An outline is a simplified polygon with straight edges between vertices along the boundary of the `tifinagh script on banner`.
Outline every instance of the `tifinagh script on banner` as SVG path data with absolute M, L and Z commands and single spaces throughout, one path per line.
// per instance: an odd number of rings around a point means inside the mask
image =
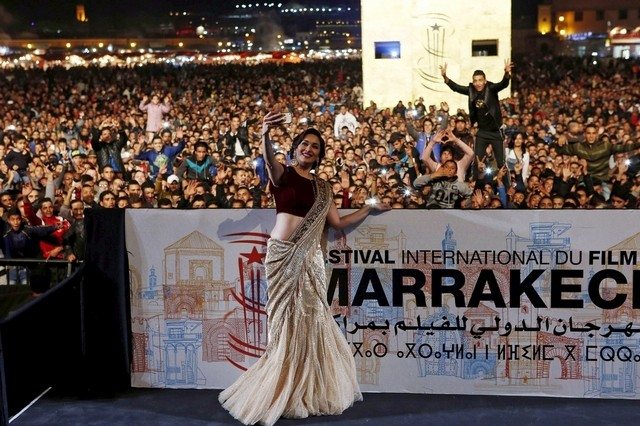
M 336 320 L 352 349 L 363 391 L 398 392 L 512 394 L 588 397 L 638 398 L 640 369 L 640 270 L 637 265 L 640 248 L 640 225 L 631 212 L 539 212 L 401 211 L 371 217 L 347 234 L 330 231 L 326 257 L 329 302 Z M 177 223 L 162 212 L 127 212 L 127 244 L 132 272 L 132 313 L 134 337 L 133 386 L 224 387 L 265 352 L 267 338 L 265 305 L 268 292 L 263 263 L 268 235 L 274 215 L 271 211 L 226 211 L 221 215 L 217 212 L 189 212 L 194 218 Z M 145 224 L 166 222 L 162 235 L 145 230 Z

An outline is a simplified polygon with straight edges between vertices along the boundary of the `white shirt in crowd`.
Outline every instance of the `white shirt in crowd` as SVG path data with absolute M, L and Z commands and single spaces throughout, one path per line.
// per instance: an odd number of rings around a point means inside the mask
M 339 138 L 340 136 L 341 129 L 346 126 L 351 132 L 355 132 L 355 130 L 359 125 L 354 115 L 345 109 L 336 115 L 334 123 L 334 134 L 336 138 Z

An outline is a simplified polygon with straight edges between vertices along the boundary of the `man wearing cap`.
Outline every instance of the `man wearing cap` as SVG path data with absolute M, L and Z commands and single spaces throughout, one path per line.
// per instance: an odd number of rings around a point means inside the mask
M 87 161 L 92 165 L 96 166 L 97 164 L 97 160 L 98 158 L 96 152 L 93 150 L 89 150 L 86 155 Z
M 498 92 L 507 87 L 512 74 L 513 63 L 509 60 L 505 60 L 504 75 L 501 81 L 497 83 L 487 81 L 485 73 L 481 70 L 474 71 L 471 83 L 467 86 L 460 85 L 451 80 L 446 74 L 447 64 L 440 65 L 441 74 L 448 87 L 455 92 L 468 96 L 468 107 L 471 124 L 477 124 L 478 130 L 474 147 L 474 153 L 477 158 L 484 157 L 487 145 L 491 145 L 497 161 L 497 167 L 501 168 L 504 164 L 504 154 L 503 137 L 499 131 L 502 124 L 502 118 L 498 96 Z
M 80 172 L 83 170 L 83 165 L 86 159 L 87 159 L 87 155 L 83 153 L 79 150 L 73 150 L 71 153 L 71 165 L 73 170 Z
M 155 185 L 156 192 L 158 195 L 158 200 L 165 198 L 171 199 L 171 194 L 175 192 L 180 192 L 181 190 L 180 179 L 177 175 L 173 174 L 167 177 L 166 181 L 166 185 L 163 185 L 163 181 L 161 179 L 157 179 Z
M 180 180 L 178 176 L 174 174 L 171 174 L 167 179 L 167 184 L 172 186 L 171 187 L 173 188 L 175 184 L 176 185 L 179 184 Z M 177 189 L 177 187 L 174 188 Z
M 468 131 L 467 126 L 467 120 L 465 116 L 461 114 L 457 114 L 455 117 L 455 123 L 453 131 L 454 135 L 468 146 L 473 147 L 474 142 L 473 139 L 473 135 Z

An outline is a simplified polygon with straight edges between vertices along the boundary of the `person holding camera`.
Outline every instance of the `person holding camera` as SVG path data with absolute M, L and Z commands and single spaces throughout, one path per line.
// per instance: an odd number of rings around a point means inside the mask
M 487 145 L 492 145 L 499 169 L 504 165 L 504 155 L 503 136 L 500 130 L 502 123 L 502 116 L 498 96 L 498 92 L 508 87 L 512 73 L 513 63 L 506 59 L 504 67 L 504 75 L 501 81 L 497 83 L 487 81 L 485 73 L 481 70 L 475 70 L 472 77 L 472 82 L 465 86 L 460 85 L 451 80 L 447 75 L 447 62 L 440 66 L 441 75 L 449 88 L 455 92 L 468 96 L 468 108 L 471 125 L 477 124 L 478 129 L 474 148 L 475 156 L 480 157 L 484 156 Z
M 333 317 L 326 299 L 327 282 L 322 245 L 325 225 L 340 229 L 355 225 L 374 211 L 390 210 L 390 205 L 371 201 L 359 210 L 341 217 L 334 203 L 332 189 L 329 183 L 318 178 L 312 172 L 320 163 L 325 153 L 325 143 L 320 131 L 309 126 L 294 138 L 291 150 L 292 166 L 284 166 L 276 161 L 274 148 L 268 135 L 271 127 L 282 125 L 284 114 L 270 112 L 264 118 L 262 126 L 262 148 L 276 205 L 276 222 L 267 245 L 265 264 L 268 287 L 268 301 L 266 307 L 268 318 L 269 340 L 264 355 L 218 396 L 225 409 L 242 423 L 272 425 L 281 417 L 303 418 L 315 415 L 337 415 L 362 398 L 356 376 L 355 362 L 348 345 Z
M 119 123 L 114 119 L 105 119 L 98 128 L 92 128 L 92 138 L 91 142 L 92 148 L 96 156 L 99 169 L 101 173 L 106 166 L 111 166 L 116 174 L 122 176 L 125 170 L 124 164 L 121 154 L 122 148 L 126 146 L 127 136 L 123 130 L 119 129 Z
M 170 137 L 167 145 L 164 140 L 167 131 L 170 136 L 172 131 L 167 130 L 163 130 L 162 135 L 156 134 L 153 138 L 149 148 L 141 152 L 135 152 L 135 160 L 146 161 L 149 166 L 150 176 L 154 179 L 159 175 L 167 176 L 173 174 L 173 162 L 178 155 L 184 148 L 186 144 L 182 136 L 182 130 L 178 130 L 177 135 L 179 142 L 175 145 L 171 144 Z

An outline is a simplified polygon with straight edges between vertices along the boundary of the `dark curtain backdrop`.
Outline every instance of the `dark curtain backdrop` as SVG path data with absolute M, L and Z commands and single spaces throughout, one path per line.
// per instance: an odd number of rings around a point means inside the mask
M 0 424 L 6 424 L 10 418 L 50 386 L 80 397 L 107 396 L 130 387 L 130 359 L 131 355 L 128 262 L 125 244 L 124 211 L 119 209 L 92 209 L 85 211 L 85 225 L 87 233 L 87 248 L 85 262 L 73 275 L 44 294 L 0 318 Z M 5 312 L 12 311 L 10 306 Z
M 85 284 L 82 293 L 84 350 L 86 386 L 89 393 L 108 393 L 130 387 L 130 362 L 131 358 L 129 288 L 128 271 L 128 261 L 125 244 L 124 209 L 92 209 L 86 211 L 85 218 L 87 234 L 87 247 L 84 278 Z

